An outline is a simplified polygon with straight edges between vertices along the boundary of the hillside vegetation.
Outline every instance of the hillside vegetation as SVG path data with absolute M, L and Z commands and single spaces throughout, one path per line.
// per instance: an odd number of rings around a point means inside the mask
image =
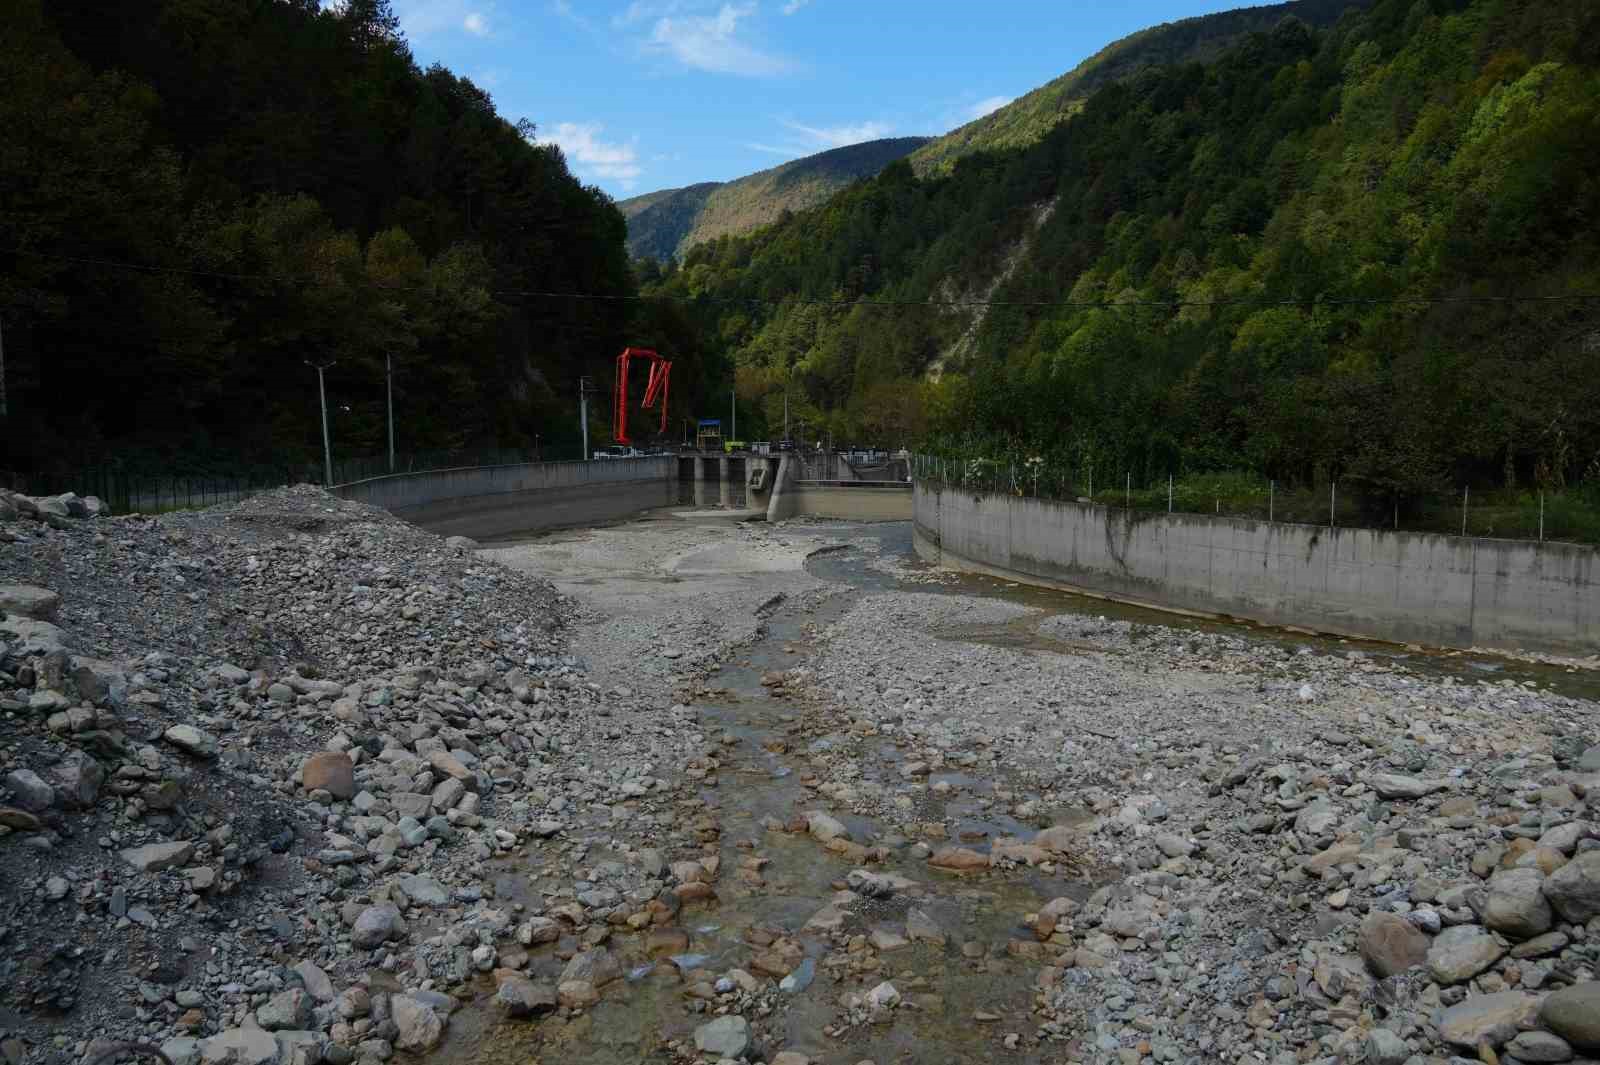
M 222 467 L 261 459 L 283 464 L 321 454 L 316 375 L 304 362 L 326 363 L 336 454 L 376 454 L 384 449 L 384 359 L 393 354 L 401 450 L 545 444 L 576 436 L 574 392 L 580 373 L 600 374 L 637 330 L 671 345 L 672 323 L 637 325 L 611 304 L 520 295 L 542 291 L 632 294 L 623 218 L 604 194 L 573 179 L 559 150 L 531 143 L 532 128 L 501 119 L 484 91 L 440 66 L 418 69 L 385 0 L 323 6 L 315 0 L 153 0 L 107 5 L 83 0 L 15 0 L 0 35 L 0 308 L 10 412 L 0 431 L 1 470 L 139 458 L 169 472 L 182 457 L 202 456 Z M 692 401 L 700 370 L 691 357 L 680 369 L 673 392 Z
M 617 205 L 628 220 L 628 247 L 633 256 L 666 261 L 709 239 L 745 233 L 778 220 L 787 212 L 801 211 L 822 204 L 828 197 L 850 183 L 879 173 L 884 167 L 927 143 L 927 138 L 909 137 L 878 140 L 839 148 L 797 160 L 726 183 L 702 183 L 675 190 L 665 190 L 622 201 Z
M 961 157 L 946 176 L 919 178 L 905 160 L 820 207 L 748 236 L 701 244 L 649 291 L 696 302 L 701 344 L 737 362 L 741 393 L 775 425 L 791 379 L 795 408 L 814 428 L 1026 457 L 1150 485 L 1170 474 L 1223 469 L 1300 485 L 1329 481 L 1385 518 L 1441 491 L 1600 483 L 1600 174 L 1600 7 L 1543 0 L 1382 0 L 1322 31 L 1290 17 L 1208 61 L 1155 68 L 1093 92 L 1076 118 L 1029 147 Z M 950 305 L 990 295 L 993 308 Z
M 1372 0 L 1296 0 L 1290 2 L 1194 17 L 1151 27 L 1112 43 L 1069 72 L 998 109 L 925 144 L 909 157 L 918 175 L 947 173 L 959 157 L 976 152 L 1024 147 L 1035 143 L 1057 124 L 1073 116 L 1094 91 L 1153 67 L 1212 60 L 1248 33 L 1269 31 L 1289 14 L 1316 28 L 1331 25 L 1347 10 L 1367 7 Z

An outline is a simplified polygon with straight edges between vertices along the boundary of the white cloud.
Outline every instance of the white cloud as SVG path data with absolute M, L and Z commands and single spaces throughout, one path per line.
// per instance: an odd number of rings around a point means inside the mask
M 707 72 L 751 76 L 773 76 L 793 70 L 794 63 L 761 49 L 740 37 L 741 23 L 756 14 L 758 7 L 754 0 L 741 3 L 724 3 L 713 13 L 697 13 L 708 9 L 707 5 L 696 0 L 669 0 L 653 2 L 634 0 L 624 12 L 613 20 L 614 27 L 625 28 L 653 19 L 648 35 L 638 44 L 645 53 L 668 56 L 688 68 Z
M 483 11 L 475 9 L 469 0 L 399 0 L 393 5 L 406 37 L 413 40 L 447 32 L 464 32 L 479 37 L 487 36 L 490 30 L 488 17 Z
M 813 150 L 826 150 L 883 138 L 893 131 L 893 125 L 885 122 L 867 121 L 852 125 L 843 125 L 827 127 L 814 127 L 785 120 L 784 125 L 799 134 Z
M 807 153 L 802 149 L 791 147 L 770 145 L 757 142 L 746 142 L 745 147 L 755 151 L 792 158 L 797 158 Z
M 597 123 L 559 123 L 550 136 L 538 138 L 537 143 L 558 145 L 580 175 L 586 178 L 616 181 L 624 190 L 632 190 L 644 170 L 639 164 L 635 145 L 631 143 L 612 143 L 599 139 L 604 127 Z
M 969 122 L 988 115 L 1012 102 L 1014 98 L 1008 96 L 996 95 L 979 101 L 963 109 L 963 122 Z
M 789 16 L 793 15 L 809 4 L 812 0 L 789 0 L 783 6 L 782 11 L 785 16 Z

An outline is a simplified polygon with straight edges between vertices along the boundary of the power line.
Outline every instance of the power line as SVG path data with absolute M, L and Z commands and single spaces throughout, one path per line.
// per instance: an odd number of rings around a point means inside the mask
M 1342 297 L 1320 295 L 1312 297 L 1235 297 L 1205 300 L 979 300 L 945 299 L 907 300 L 871 299 L 836 300 L 802 297 L 751 297 L 665 294 L 627 294 L 508 289 L 486 289 L 493 296 L 627 303 L 664 302 L 695 305 L 791 306 L 908 308 L 913 307 L 963 308 L 1183 309 L 1188 308 L 1343 306 L 1487 304 L 1549 304 L 1600 302 L 1600 294 Z M 312 284 L 322 280 L 312 275 L 256 274 L 149 265 L 27 249 L 11 249 L 11 253 L 106 268 L 237 281 Z M 373 287 L 388 291 L 433 292 L 429 286 L 391 284 L 370 280 Z

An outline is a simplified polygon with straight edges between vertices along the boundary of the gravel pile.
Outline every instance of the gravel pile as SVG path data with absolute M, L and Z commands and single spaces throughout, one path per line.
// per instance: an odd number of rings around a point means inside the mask
M 1099 890 L 1017 917 L 1036 930 L 1037 945 L 1011 952 L 1040 959 L 1035 1031 L 1021 1040 L 1084 1061 L 1440 1062 L 1600 1060 L 1600 706 L 1521 681 L 1431 676 L 1351 651 L 1341 656 L 1245 638 L 1071 615 L 1048 617 L 1002 602 L 900 592 L 866 597 L 822 635 L 811 665 L 784 678 L 815 701 L 828 754 L 813 757 L 818 792 L 848 811 L 896 826 L 933 870 L 991 878 L 1074 860 Z
M 663 856 L 640 842 L 698 853 L 706 830 L 665 772 L 692 760 L 698 738 L 677 708 L 592 682 L 567 643 L 574 603 L 546 582 L 478 558 L 469 542 L 441 540 L 372 509 L 302 485 L 199 513 L 107 519 L 93 500 L 0 498 L 0 1038 L 5 1062 L 79 1061 L 113 1040 L 161 1044 L 175 1065 L 366 1063 L 436 1046 L 474 981 L 497 980 L 499 1008 L 526 1017 L 587 1000 L 615 975 L 605 964 L 534 973 L 528 950 L 552 942 L 569 959 L 599 948 L 612 927 L 650 928 L 679 905 Z M 551 873 L 547 895 L 502 872 L 511 855 Z M 594 843 L 627 860 L 586 861 Z

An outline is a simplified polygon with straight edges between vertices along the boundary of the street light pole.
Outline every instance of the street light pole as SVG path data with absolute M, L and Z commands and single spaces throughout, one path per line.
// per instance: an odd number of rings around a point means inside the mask
M 737 440 L 737 420 L 736 397 L 736 389 L 730 388 L 731 421 L 730 440 Z
M 306 365 L 316 368 L 318 374 L 325 466 L 325 486 L 331 487 L 333 483 L 331 460 L 331 449 L 325 388 L 325 370 L 337 364 L 335 360 L 321 365 L 305 359 Z
M 388 467 L 391 474 L 395 473 L 395 436 L 394 429 L 392 353 L 386 352 L 387 413 L 388 417 Z

